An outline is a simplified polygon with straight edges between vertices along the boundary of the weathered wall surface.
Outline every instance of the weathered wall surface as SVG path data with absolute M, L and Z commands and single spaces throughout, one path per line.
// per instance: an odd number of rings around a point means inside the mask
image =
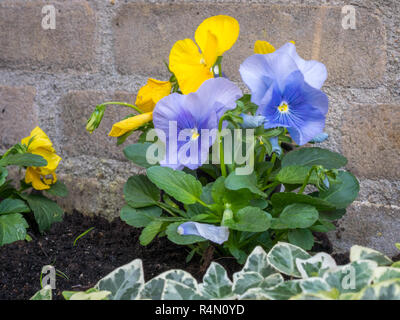
M 38 124 L 48 133 L 63 158 L 58 173 L 70 188 L 70 196 L 61 203 L 68 212 L 74 208 L 87 214 L 98 214 L 108 217 L 117 216 L 122 203 L 122 186 L 127 177 L 140 170 L 124 160 L 121 147 L 115 147 L 115 140 L 107 136 L 110 126 L 129 112 L 121 107 L 109 107 L 100 129 L 90 136 L 84 129 L 87 118 L 96 104 L 112 99 L 134 102 L 136 92 L 146 81 L 149 76 L 167 80 L 163 61 L 167 61 L 170 48 L 176 40 L 188 37 L 193 38 L 196 27 L 206 17 L 217 14 L 228 14 L 238 19 L 241 29 L 238 41 L 224 57 L 224 69 L 230 78 L 239 82 L 238 65 L 251 53 L 255 39 L 268 40 L 277 47 L 290 40 L 295 40 L 300 54 L 307 59 L 318 59 L 327 65 L 329 76 L 323 91 L 328 93 L 330 100 L 327 128 L 330 138 L 324 146 L 343 153 L 349 160 L 348 168 L 359 177 L 361 188 L 360 196 L 340 223 L 339 229 L 330 235 L 337 251 L 347 250 L 354 243 L 371 246 L 391 254 L 397 253 L 393 242 L 400 242 L 400 44 L 400 2 L 396 0 L 344 1 L 283 0 L 261 1 L 172 1 L 94 0 L 42 1 L 2 0 L 0 4 L 0 149 L 5 149 L 29 133 Z M 42 6 L 52 4 L 56 9 L 56 30 L 42 29 Z M 345 5 L 353 5 L 356 10 L 356 29 L 343 29 L 341 8 Z

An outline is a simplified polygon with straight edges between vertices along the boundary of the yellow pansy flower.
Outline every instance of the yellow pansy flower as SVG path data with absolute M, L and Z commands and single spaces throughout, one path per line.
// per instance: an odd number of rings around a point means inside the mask
M 149 112 L 153 110 L 157 102 L 164 97 L 170 94 L 172 86 L 171 82 L 167 81 L 162 81 L 150 78 L 149 78 L 146 85 L 141 88 L 138 92 L 135 104 L 138 108 L 145 112 Z
M 44 167 L 28 167 L 26 171 L 25 177 L 25 181 L 27 184 L 31 183 L 33 188 L 37 190 L 42 190 L 49 189 L 51 185 L 55 183 L 57 179 L 55 172 L 62 158 L 56 154 L 51 141 L 44 131 L 38 127 L 34 128 L 29 136 L 21 140 L 21 144 L 25 145 L 28 152 L 42 156 L 47 162 L 47 165 Z
M 229 16 L 223 15 L 218 15 L 206 19 L 200 24 L 195 33 L 195 39 L 196 43 L 190 39 L 186 39 L 177 41 L 172 48 L 169 57 L 169 68 L 177 79 L 180 88 L 183 94 L 187 94 L 196 91 L 204 81 L 213 77 L 213 73 L 211 69 L 216 62 L 218 57 L 231 48 L 238 38 L 240 28 L 237 20 Z
M 276 50 L 274 46 L 268 42 L 267 41 L 257 40 L 254 45 L 254 53 L 257 54 L 268 54 L 273 52 Z M 289 41 L 294 44 L 296 43 L 293 41 Z
M 152 120 L 152 112 L 155 106 L 159 100 L 166 96 L 170 94 L 172 86 L 171 82 L 167 81 L 162 81 L 150 78 L 149 77 L 147 84 L 141 88 L 138 92 L 135 104 L 140 110 L 146 112 L 141 114 L 131 117 L 114 124 L 110 133 L 109 132 L 109 136 L 118 137 L 123 135 L 128 132 L 136 129 L 143 125 Z

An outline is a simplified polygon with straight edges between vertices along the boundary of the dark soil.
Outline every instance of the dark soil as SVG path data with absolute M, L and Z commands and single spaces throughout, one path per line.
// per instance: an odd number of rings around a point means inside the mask
M 71 215 L 65 215 L 63 222 L 54 224 L 49 232 L 44 235 L 39 235 L 34 231 L 29 232 L 33 239 L 31 242 L 21 241 L 0 247 L 0 300 L 29 299 L 40 287 L 40 274 L 43 266 L 52 265 L 67 277 L 57 276 L 56 283 L 57 288 L 53 293 L 54 299 L 63 299 L 61 293 L 65 290 L 85 290 L 94 286 L 97 281 L 115 269 L 137 258 L 143 259 L 143 263 L 146 281 L 167 270 L 176 268 L 188 271 L 200 281 L 206 268 L 202 264 L 198 256 L 194 257 L 190 263 L 185 262 L 188 252 L 185 247 L 175 245 L 165 238 L 157 239 L 144 248 L 139 242 L 140 230 L 129 226 L 117 218 L 111 223 L 100 217 L 91 218 L 75 212 Z M 326 235 L 320 233 L 316 233 L 317 242 L 312 251 L 317 252 L 322 251 L 331 253 L 332 247 Z M 213 259 L 226 268 L 230 276 L 241 268 L 234 258 L 229 257 Z M 95 228 L 78 240 L 76 246 L 72 245 L 76 237 L 91 227 Z M 340 265 L 348 262 L 348 255 L 334 257 Z
M 49 232 L 42 236 L 29 232 L 33 239 L 31 242 L 20 241 L 0 247 L 0 300 L 29 299 L 40 287 L 40 274 L 43 266 L 51 265 L 66 275 L 68 279 L 57 276 L 56 281 L 56 289 L 53 293 L 53 299 L 63 299 L 61 295 L 62 291 L 67 290 L 81 291 L 92 287 L 103 277 L 115 269 L 138 258 L 143 260 L 146 281 L 165 271 L 176 268 L 186 270 L 199 280 L 203 277 L 204 272 L 200 272 L 201 267 L 200 256 L 195 256 L 189 264 L 185 262 L 188 252 L 185 247 L 175 245 L 165 238 L 157 239 L 144 248 L 139 242 L 140 230 L 127 225 L 118 218 L 110 223 L 106 219 L 98 217 L 92 218 L 75 213 L 71 215 L 65 215 L 63 222 L 55 223 Z M 242 269 L 233 258 L 221 258 L 216 260 L 225 267 L 230 274 Z M 78 240 L 75 247 L 73 243 L 76 237 L 91 227 L 95 228 L 83 237 Z

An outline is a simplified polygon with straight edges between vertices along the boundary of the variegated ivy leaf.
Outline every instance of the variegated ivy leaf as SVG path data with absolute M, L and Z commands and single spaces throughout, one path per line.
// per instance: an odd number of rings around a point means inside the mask
M 371 286 L 367 287 L 355 297 L 359 300 L 400 300 L 400 280 L 389 280 L 387 281 L 381 282 Z
M 260 288 L 252 288 L 248 290 L 247 290 L 244 294 L 240 296 L 240 300 L 271 300 L 269 296 L 265 293 L 265 291 Z
M 326 271 L 322 278 L 332 287 L 338 289 L 340 293 L 357 292 L 369 285 L 370 285 L 373 279 L 374 271 L 377 267 L 377 263 L 373 261 L 367 260 L 358 260 L 344 266 L 340 266 L 332 270 Z
M 35 295 L 31 297 L 30 300 L 52 300 L 52 290 L 50 285 L 46 285 L 46 286 L 34 294 Z
M 161 296 L 161 300 L 198 300 L 202 299 L 202 298 L 198 289 L 197 288 L 195 289 L 182 283 L 167 279 L 166 278 L 164 289 Z
M 335 300 L 335 299 L 331 297 L 330 293 L 320 292 L 322 293 L 302 293 L 291 298 L 289 299 L 292 300 Z
M 219 264 L 215 262 L 212 262 L 203 278 L 203 283 L 198 286 L 202 295 L 208 299 L 235 299 L 235 296 L 232 290 L 233 283 L 229 278 L 225 269 Z
M 304 279 L 312 277 L 322 276 L 324 272 L 330 269 L 337 267 L 335 260 L 327 253 L 320 252 L 311 258 L 307 259 L 302 259 L 298 258 L 295 260 L 297 269 L 300 273 L 302 278 Z
M 262 277 L 266 277 L 272 274 L 276 273 L 276 271 L 269 263 L 267 259 L 267 255 L 261 246 L 257 246 L 251 253 L 248 257 L 244 266 L 242 270 L 244 272 L 250 272 L 250 271 L 259 273 Z
M 400 270 L 399 268 L 387 267 L 379 267 L 374 270 L 373 281 L 375 284 L 381 282 L 389 280 L 399 280 L 400 282 Z
M 242 299 L 243 295 L 247 296 L 248 291 L 252 289 L 257 288 L 261 290 L 268 290 L 272 289 L 280 284 L 284 281 L 283 277 L 278 273 L 272 274 L 265 278 L 262 277 L 259 273 L 253 272 L 244 272 L 242 271 L 234 274 L 234 285 L 233 289 L 234 293 L 240 295 L 239 299 Z
M 186 287 L 191 288 L 194 292 L 199 293 L 197 281 L 187 272 L 182 270 L 169 270 L 152 279 L 146 283 L 140 293 L 140 299 L 161 300 L 164 296 L 167 285 L 167 280 L 175 281 L 174 283 L 170 283 L 168 288 L 168 296 L 172 295 L 171 291 L 170 286 L 175 283 L 179 283 Z
M 280 272 L 291 276 L 298 277 L 302 277 L 297 267 L 295 262 L 297 258 L 303 259 L 307 259 L 312 258 L 307 252 L 300 248 L 296 246 L 292 245 L 288 243 L 278 242 L 270 251 L 267 256 L 267 259 L 270 265 Z
M 87 292 L 78 292 L 70 296 L 69 300 L 107 300 L 108 296 L 112 293 L 109 291 L 99 291 L 95 290 L 97 291 Z
M 310 294 L 317 294 L 323 292 L 328 292 L 332 290 L 331 286 L 324 280 L 321 278 L 313 277 L 315 278 L 309 278 L 301 281 L 300 284 L 300 289 L 301 287 L 303 293 Z M 339 292 L 336 293 L 339 295 Z
M 350 252 L 350 261 L 364 260 L 368 260 L 375 261 L 380 266 L 387 266 L 392 264 L 393 262 L 390 258 L 383 254 L 375 250 L 357 245 L 355 245 L 351 247 Z
M 259 287 L 264 279 L 259 273 L 255 272 L 237 272 L 239 273 L 235 273 L 233 277 L 234 281 L 233 290 L 235 294 L 242 295 L 248 290 L 252 288 Z
M 135 260 L 115 270 L 102 279 L 96 284 L 95 288 L 100 291 L 107 291 L 112 292 L 108 298 L 111 300 L 133 300 L 137 298 L 140 291 L 144 284 L 144 276 L 142 262 L 140 259 L 135 259 Z
M 300 286 L 301 280 L 290 280 L 288 281 L 282 282 L 282 283 L 270 289 L 268 289 L 264 290 L 265 294 L 265 296 L 268 296 L 270 300 L 287 300 L 301 293 L 302 290 Z

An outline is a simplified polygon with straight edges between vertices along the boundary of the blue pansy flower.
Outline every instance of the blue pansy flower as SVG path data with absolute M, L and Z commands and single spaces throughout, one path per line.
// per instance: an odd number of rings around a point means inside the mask
M 187 167 L 193 170 L 205 163 L 208 157 L 210 147 L 215 142 L 219 119 L 226 111 L 236 108 L 236 100 L 242 96 L 242 92 L 236 85 L 226 78 L 221 77 L 207 80 L 203 83 L 197 91 L 185 95 L 173 93 L 165 97 L 158 102 L 153 112 L 153 122 L 155 128 L 164 132 L 166 149 L 164 160 L 160 161 L 160 165 L 170 167 L 174 169 L 180 169 Z
M 221 244 L 228 240 L 229 236 L 229 228 L 207 224 L 194 222 L 186 222 L 182 224 L 177 228 L 177 232 L 182 235 L 194 235 L 199 236 L 216 243 Z
M 320 89 L 324 82 L 327 75 L 325 66 L 321 63 L 316 61 L 306 61 L 298 56 L 293 44 L 288 43 L 275 52 L 263 55 L 256 54 L 246 59 L 241 65 L 239 70 L 243 80 L 250 89 L 252 94 L 251 101 L 259 106 L 257 114 L 266 117 L 265 128 L 286 127 L 292 138 L 299 146 L 308 142 L 323 131 L 325 124 L 325 117 L 328 110 L 328 98 Z

